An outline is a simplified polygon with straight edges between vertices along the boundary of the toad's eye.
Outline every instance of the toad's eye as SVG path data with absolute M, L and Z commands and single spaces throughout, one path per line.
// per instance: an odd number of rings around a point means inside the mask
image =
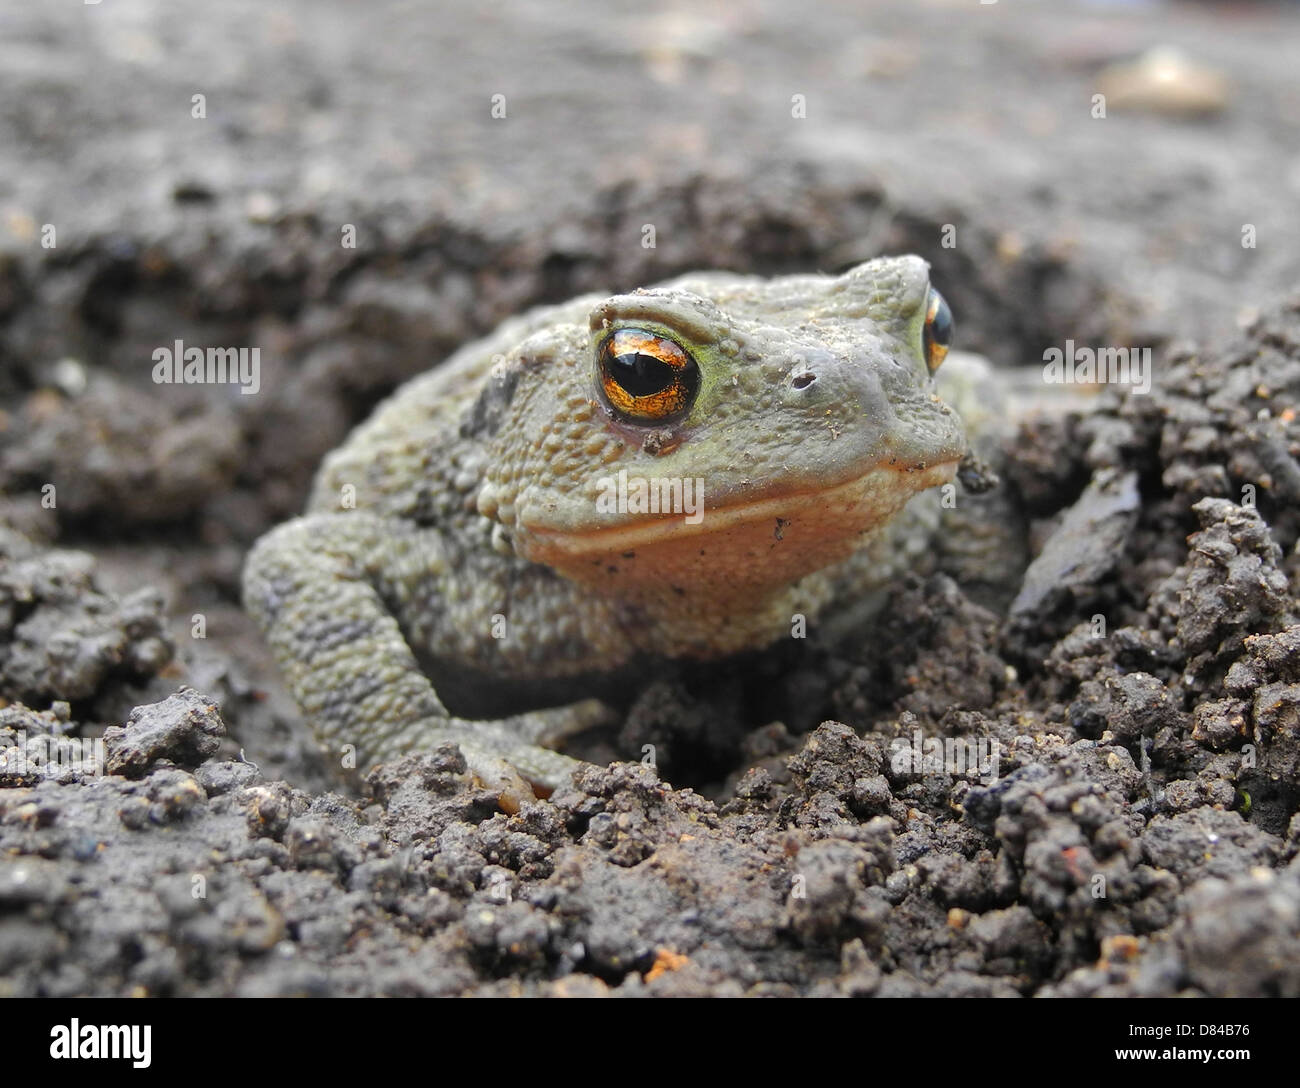
M 599 346 L 598 355 L 601 385 L 607 402 L 617 413 L 635 421 L 648 422 L 665 422 L 681 416 L 688 410 L 699 386 L 698 366 L 688 352 L 673 340 L 649 330 L 633 328 L 618 328 L 608 335 Z
M 952 316 L 948 304 L 936 290 L 930 288 L 927 300 L 923 339 L 925 361 L 930 372 L 935 373 L 944 360 L 952 342 L 954 327 Z

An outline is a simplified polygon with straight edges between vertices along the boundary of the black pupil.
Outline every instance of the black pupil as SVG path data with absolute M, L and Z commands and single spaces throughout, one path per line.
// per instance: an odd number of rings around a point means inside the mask
M 610 356 L 609 375 L 632 397 L 650 396 L 661 392 L 674 382 L 674 372 L 671 366 L 659 359 L 639 352 Z
M 945 347 L 950 345 L 953 333 L 953 325 L 951 312 L 943 299 L 939 298 L 932 317 L 927 324 L 927 331 L 932 341 L 940 346 Z

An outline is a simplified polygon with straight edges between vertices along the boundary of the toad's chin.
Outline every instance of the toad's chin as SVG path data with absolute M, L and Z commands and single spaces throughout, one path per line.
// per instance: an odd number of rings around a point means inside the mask
M 710 505 L 707 494 L 701 508 L 640 515 L 628 510 L 598 515 L 595 525 L 580 531 L 554 528 L 521 517 L 514 532 L 514 550 L 524 559 L 549 566 L 573 581 L 621 591 L 643 584 L 688 591 L 701 587 L 742 592 L 791 582 L 847 557 L 859 546 L 862 536 L 887 523 L 917 493 L 952 481 L 959 461 L 955 459 L 920 467 L 879 466 L 842 483 L 749 500 Z

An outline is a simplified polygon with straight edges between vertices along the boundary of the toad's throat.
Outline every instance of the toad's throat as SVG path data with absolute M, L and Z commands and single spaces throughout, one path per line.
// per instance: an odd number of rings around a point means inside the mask
M 752 500 L 704 507 L 696 518 L 678 513 L 661 513 L 579 531 L 529 524 L 524 517 L 516 528 L 515 549 L 524 558 L 549 565 L 568 577 L 585 583 L 604 584 L 666 579 L 679 586 L 717 581 L 722 570 L 728 571 L 725 581 L 748 586 L 789 582 L 848 556 L 858 545 L 861 536 L 887 523 L 915 494 L 952 481 L 958 462 L 955 458 L 921 467 L 879 466 L 850 480 Z

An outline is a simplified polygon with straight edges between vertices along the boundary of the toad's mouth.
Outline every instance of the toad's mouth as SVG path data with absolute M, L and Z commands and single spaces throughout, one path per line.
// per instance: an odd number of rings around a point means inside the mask
M 688 580 L 692 568 L 701 567 L 704 576 L 721 561 L 750 565 L 767 576 L 783 577 L 784 567 L 805 573 L 852 553 L 860 537 L 888 522 L 914 495 L 953 480 L 960 458 L 923 465 L 879 466 L 838 484 L 814 485 L 756 499 L 740 498 L 710 506 L 706 494 L 698 511 L 661 505 L 660 512 L 643 514 L 616 510 L 598 515 L 613 524 L 575 530 L 532 523 L 524 516 L 516 526 L 515 549 L 524 559 L 547 564 L 586 582 L 593 568 L 634 578 L 638 571 Z M 683 501 L 690 497 L 679 489 Z

